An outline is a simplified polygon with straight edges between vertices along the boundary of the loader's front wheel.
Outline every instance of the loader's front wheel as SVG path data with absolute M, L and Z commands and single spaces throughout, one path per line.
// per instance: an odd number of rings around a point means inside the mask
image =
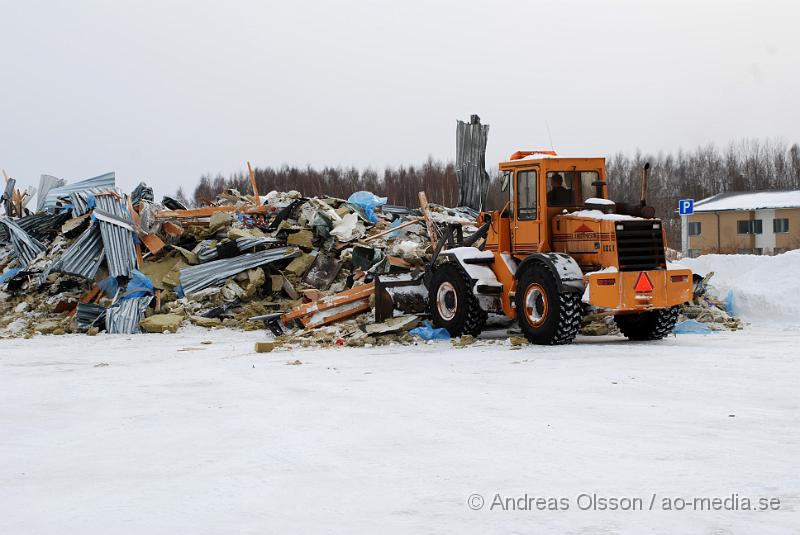
M 432 276 L 429 292 L 429 303 L 432 320 L 435 326 L 447 329 L 451 336 L 456 337 L 466 334 L 476 336 L 482 331 L 488 315 L 481 307 L 472 289 L 473 283 L 465 271 L 455 264 L 447 263 L 437 267 Z
M 658 340 L 662 339 L 672 332 L 678 319 L 679 311 L 679 307 L 671 307 L 673 308 L 650 311 L 636 314 L 615 315 L 614 319 L 621 332 L 629 339 L 638 341 L 647 340 Z
M 531 343 L 545 345 L 569 344 L 573 341 L 579 330 L 582 314 L 580 294 L 575 292 L 559 292 L 558 283 L 551 271 L 544 266 L 533 265 L 521 275 L 516 287 L 515 300 L 518 323 L 524 335 Z

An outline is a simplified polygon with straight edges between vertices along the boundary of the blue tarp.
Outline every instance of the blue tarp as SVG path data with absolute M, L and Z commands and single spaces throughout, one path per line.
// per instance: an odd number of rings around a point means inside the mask
M 357 191 L 350 195 L 351 196 L 347 199 L 347 203 L 364 211 L 364 215 L 368 221 L 374 224 L 378 222 L 378 219 L 374 212 L 374 209 L 387 203 L 387 197 L 379 197 L 370 192 L 364 191 Z
M 687 319 L 677 324 L 674 329 L 673 332 L 677 334 L 707 334 L 715 332 L 706 325 L 693 319 Z
M 411 330 L 410 334 L 425 340 L 448 340 L 451 338 L 449 332 L 443 328 L 434 328 L 431 323 L 432 322 L 425 320 L 422 325 Z
M 735 315 L 734 310 L 734 294 L 732 288 L 727 294 L 724 301 L 725 305 L 726 312 L 730 315 Z
M 149 296 L 154 294 L 154 286 L 147 276 L 137 270 L 132 270 L 132 276 L 126 288 L 126 293 L 120 300 Z
M 0 274 L 0 284 L 4 284 L 9 280 L 19 273 L 22 269 L 23 268 L 13 268 L 2 274 Z
M 399 217 L 398 217 L 390 224 L 389 229 L 395 228 L 399 226 L 403 223 Z M 391 232 L 387 234 L 387 238 L 394 238 L 399 236 L 402 231 L 402 229 Z
M 119 285 L 119 284 L 116 278 L 111 276 L 108 276 L 96 284 L 102 289 L 107 296 L 113 297 L 116 295 Z

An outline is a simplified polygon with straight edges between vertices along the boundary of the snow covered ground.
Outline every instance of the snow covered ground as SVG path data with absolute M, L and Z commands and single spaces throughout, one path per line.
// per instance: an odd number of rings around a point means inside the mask
M 444 342 L 413 347 L 315 350 L 254 354 L 253 345 L 264 333 L 188 330 L 175 335 L 38 337 L 0 342 L 0 534 L 344 533 L 797 533 L 800 526 L 798 460 L 800 456 L 798 326 L 705 335 L 683 335 L 655 343 L 630 343 L 619 337 L 579 338 L 573 346 L 512 348 L 490 340 L 459 350 Z M 733 493 L 751 499 L 778 498 L 779 511 L 663 511 L 664 499 L 727 498 Z M 568 511 L 506 510 L 491 506 L 496 494 L 502 498 L 551 497 L 567 499 Z M 594 493 L 603 498 L 641 498 L 644 511 L 582 511 Z

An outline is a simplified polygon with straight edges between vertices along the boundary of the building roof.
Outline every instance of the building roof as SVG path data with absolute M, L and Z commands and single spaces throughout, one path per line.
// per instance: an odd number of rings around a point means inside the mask
M 729 192 L 720 194 L 697 201 L 694 205 L 694 212 L 729 211 L 738 210 L 745 211 L 761 209 L 788 208 L 800 208 L 800 190 L 776 191 Z

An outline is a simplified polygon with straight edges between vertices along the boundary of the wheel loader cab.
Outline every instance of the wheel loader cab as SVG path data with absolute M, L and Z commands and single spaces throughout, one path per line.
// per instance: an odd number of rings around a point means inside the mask
M 516 257 L 524 257 L 533 253 L 552 251 L 550 223 L 553 217 L 565 211 L 570 212 L 583 209 L 586 200 L 595 197 L 607 198 L 607 189 L 605 183 L 605 160 L 601 158 L 565 158 L 544 157 L 537 159 L 519 159 L 501 163 L 500 170 L 508 175 L 508 213 L 496 214 L 498 218 L 508 217 L 509 247 L 498 249 L 509 251 Z

